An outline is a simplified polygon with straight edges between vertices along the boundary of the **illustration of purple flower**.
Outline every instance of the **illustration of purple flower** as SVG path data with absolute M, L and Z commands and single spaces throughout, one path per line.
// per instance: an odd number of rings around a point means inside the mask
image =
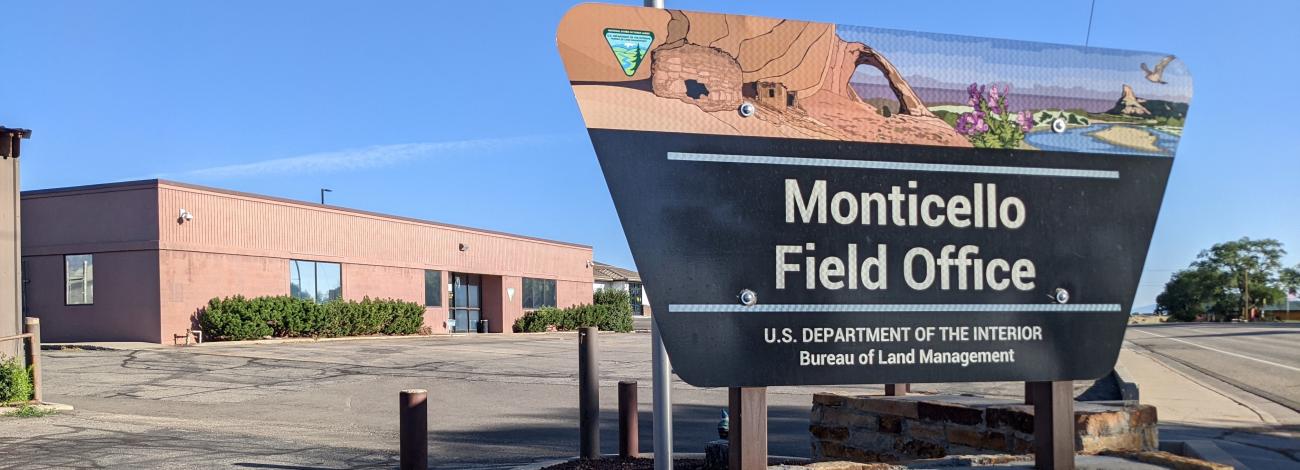
M 968 138 L 975 147 L 1010 148 L 1017 148 L 1024 139 L 1026 133 L 1030 132 L 1034 126 L 1032 115 L 1027 109 L 1017 113 L 1012 113 L 1006 104 L 1011 90 L 1011 84 L 988 85 L 986 95 L 986 87 L 973 82 L 967 89 L 969 98 L 967 103 L 974 109 L 959 115 L 953 125 L 955 130 Z
M 1017 114 L 1017 122 L 1020 124 L 1022 132 L 1029 132 L 1034 126 L 1034 122 L 1031 114 L 1028 110 L 1024 110 Z

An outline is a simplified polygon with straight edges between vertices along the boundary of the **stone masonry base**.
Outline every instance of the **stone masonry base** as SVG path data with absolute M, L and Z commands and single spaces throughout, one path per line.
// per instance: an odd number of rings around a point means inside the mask
M 813 460 L 850 460 L 862 462 L 887 462 L 985 453 L 1016 454 L 1033 453 L 1033 407 L 1015 401 L 959 396 L 914 395 L 898 397 L 874 396 L 855 396 L 832 393 L 818 393 L 814 395 L 810 424 Z M 1103 452 L 1154 450 L 1158 445 L 1156 408 L 1150 405 L 1128 404 L 1113 402 L 1075 402 L 1076 451 L 1091 455 Z

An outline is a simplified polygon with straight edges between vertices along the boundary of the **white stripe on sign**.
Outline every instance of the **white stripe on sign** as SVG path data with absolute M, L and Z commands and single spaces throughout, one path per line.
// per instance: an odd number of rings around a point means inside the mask
M 1118 304 L 763 304 L 751 306 L 732 304 L 670 304 L 668 310 L 673 313 L 743 313 L 747 312 L 762 313 L 872 313 L 895 312 L 1119 312 L 1122 307 Z
M 864 169 L 959 173 L 998 174 L 1012 175 L 1110 179 L 1119 179 L 1119 171 L 1060 168 L 995 166 L 979 165 L 945 164 L 815 158 L 718 154 L 667 152 L 667 160 L 725 163 L 833 167 Z

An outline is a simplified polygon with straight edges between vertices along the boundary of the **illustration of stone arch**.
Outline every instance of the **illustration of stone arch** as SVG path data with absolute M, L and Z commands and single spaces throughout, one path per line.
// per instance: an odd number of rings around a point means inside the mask
M 830 84 L 834 92 L 859 99 L 858 95 L 850 86 L 850 81 L 858 65 L 868 65 L 880 71 L 887 81 L 889 86 L 898 99 L 899 106 L 896 114 L 931 117 L 935 116 L 926 107 L 901 74 L 886 58 L 867 45 L 856 42 L 841 42 L 837 51 L 838 63 L 833 64 L 829 73 Z

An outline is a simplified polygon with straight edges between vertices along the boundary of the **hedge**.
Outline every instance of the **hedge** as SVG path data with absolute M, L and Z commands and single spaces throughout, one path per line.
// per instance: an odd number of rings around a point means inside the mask
M 566 308 L 544 307 L 527 313 L 516 321 L 513 327 L 514 332 L 544 332 L 551 326 L 561 331 L 575 330 L 581 327 L 594 326 L 601 330 L 621 332 L 628 332 L 632 330 L 631 307 L 628 292 L 610 289 L 596 290 L 593 296 L 594 304 L 584 304 Z
M 212 299 L 199 315 L 199 323 L 207 336 L 219 340 L 244 340 L 271 337 L 333 337 L 383 334 L 390 335 L 406 335 L 419 333 L 423 325 L 424 307 L 416 303 L 392 299 L 337 300 L 319 304 L 312 301 L 286 296 L 273 296 L 248 298 L 237 296 Z
M 5 359 L 0 356 L 0 404 L 26 402 L 32 399 L 33 388 L 32 381 L 32 371 L 30 367 L 24 367 L 17 357 Z

